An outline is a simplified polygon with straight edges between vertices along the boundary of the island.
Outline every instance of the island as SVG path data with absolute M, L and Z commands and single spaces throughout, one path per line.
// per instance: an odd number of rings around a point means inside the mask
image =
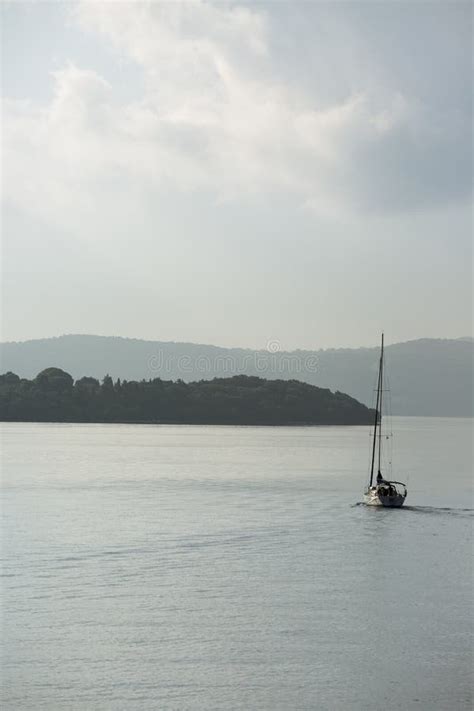
M 82 377 L 75 381 L 71 375 L 60 368 L 50 367 L 43 370 L 31 381 L 10 372 L 0 375 L 0 420 L 13 422 L 133 423 L 182 424 L 263 425 L 367 425 L 373 421 L 374 411 L 339 390 L 335 392 L 296 380 L 264 379 L 259 377 L 242 375 L 186 383 L 182 380 L 170 381 L 157 378 L 138 381 L 114 380 L 107 374 L 101 382 L 94 377 Z

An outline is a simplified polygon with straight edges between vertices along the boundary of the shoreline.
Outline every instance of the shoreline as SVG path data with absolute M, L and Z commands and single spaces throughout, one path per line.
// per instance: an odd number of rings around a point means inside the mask
M 356 422 L 319 422 L 317 423 L 309 422 L 223 422 L 161 421 L 138 421 L 122 420 L 112 421 L 96 420 L 92 421 L 88 420 L 35 420 L 1 419 L 0 424 L 64 424 L 115 425 L 121 424 L 126 425 L 180 426 L 194 426 L 198 427 L 203 426 L 232 427 L 331 427 L 335 426 L 348 427 L 365 427 L 370 426 L 374 423 L 368 422 L 364 423 Z

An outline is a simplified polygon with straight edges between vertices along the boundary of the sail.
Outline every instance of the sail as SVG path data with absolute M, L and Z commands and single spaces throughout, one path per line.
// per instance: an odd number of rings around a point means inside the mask
M 378 475 L 380 474 L 381 452 L 381 421 L 382 417 L 381 413 L 383 384 L 382 380 L 383 376 L 383 359 L 384 339 L 384 335 L 382 332 L 381 350 L 379 364 L 379 368 L 377 386 L 377 390 L 374 427 L 370 476 L 369 487 L 371 487 L 373 483 L 374 470 L 376 453 L 377 435 L 379 433 L 378 464 Z
M 407 495 L 406 485 L 400 482 L 385 479 L 381 471 L 382 465 L 382 413 L 384 370 L 384 334 L 382 333 L 377 385 L 377 389 L 374 426 L 371 457 L 370 476 L 369 486 L 365 494 L 365 503 L 370 506 L 381 506 L 391 508 L 400 508 L 403 504 Z M 376 486 L 373 485 L 376 461 L 377 459 L 377 465 Z

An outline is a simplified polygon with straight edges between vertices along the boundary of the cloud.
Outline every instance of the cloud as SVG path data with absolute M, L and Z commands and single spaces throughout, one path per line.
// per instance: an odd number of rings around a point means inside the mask
M 96 218 L 98 199 L 107 207 L 114 204 L 119 217 L 126 201 L 132 213 L 139 211 L 140 191 L 209 191 L 218 200 L 244 200 L 249 196 L 284 193 L 324 214 L 412 210 L 463 198 L 470 192 L 470 118 L 453 107 L 435 110 L 399 87 L 375 81 L 356 88 L 334 102 L 321 104 L 308 89 L 278 77 L 272 55 L 272 24 L 262 8 L 203 2 L 144 3 L 80 2 L 73 12 L 73 20 L 80 29 L 112 47 L 118 59 L 139 65 L 144 75 L 144 92 L 138 101 L 118 101 L 112 84 L 94 72 L 70 64 L 54 74 L 55 90 L 51 103 L 45 107 L 7 100 L 4 110 L 5 176 L 6 197 L 14 204 L 49 220 L 81 227 L 83 219 Z

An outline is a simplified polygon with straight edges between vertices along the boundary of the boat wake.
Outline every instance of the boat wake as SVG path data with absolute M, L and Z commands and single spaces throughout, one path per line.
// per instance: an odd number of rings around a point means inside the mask
M 412 506 L 406 505 L 397 509 L 399 511 L 408 511 L 417 513 L 445 515 L 474 516 L 474 508 L 437 507 L 429 506 Z M 354 507 L 362 506 L 374 510 L 386 510 L 385 507 L 376 507 L 368 505 L 364 502 L 360 501 L 352 505 Z
M 461 508 L 422 506 L 405 506 L 404 509 L 410 511 L 421 513 L 443 514 L 466 515 L 474 515 L 474 509 L 470 508 Z

